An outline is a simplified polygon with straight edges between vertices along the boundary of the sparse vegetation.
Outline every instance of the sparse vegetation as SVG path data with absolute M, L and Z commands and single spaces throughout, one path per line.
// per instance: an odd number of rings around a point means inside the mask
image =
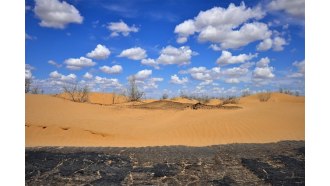
M 31 93 L 34 94 L 43 94 L 44 91 L 38 87 L 34 87 L 31 89 Z
M 199 103 L 206 104 L 210 101 L 211 97 L 210 97 L 206 95 L 190 95 L 186 94 L 181 91 L 180 96 L 180 97 L 191 100 L 197 100 Z
M 167 93 L 164 93 L 162 96 L 163 101 L 164 99 L 168 99 L 168 97 L 169 97 Z
M 241 97 L 245 97 L 251 95 L 250 91 L 248 90 L 244 90 L 243 92 L 242 90 L 242 94 Z
M 279 91 L 279 93 L 284 93 L 284 89 L 282 88 L 280 88 Z
M 300 92 L 298 91 L 284 90 L 286 89 L 280 88 L 279 91 L 279 93 L 282 93 L 290 95 L 299 96 L 300 96 Z
M 25 93 L 31 92 L 30 91 L 30 89 L 32 81 L 30 78 L 25 78 Z
M 180 97 L 183 98 L 190 99 L 188 95 L 182 91 L 180 91 Z
M 204 95 L 200 96 L 197 96 L 192 98 L 196 100 L 200 103 L 205 104 L 209 103 L 210 99 L 208 96 Z
M 271 97 L 271 93 L 269 92 L 265 93 L 262 93 L 258 94 L 258 97 L 261 102 L 267 102 Z
M 144 92 L 140 91 L 137 86 L 136 81 L 136 77 L 133 75 L 129 80 L 129 86 L 127 90 L 127 94 L 128 94 L 127 96 L 130 102 L 131 101 L 139 101 L 142 97 L 144 94 Z
M 223 99 L 222 105 L 231 104 L 238 104 L 240 99 L 234 96 L 231 96 L 225 99 Z
M 80 88 L 78 84 L 73 84 L 75 85 L 64 85 L 63 87 L 64 93 L 65 93 L 70 96 L 70 99 L 75 102 L 87 102 L 88 100 L 88 96 L 90 91 L 89 90 L 88 86 L 81 87 Z

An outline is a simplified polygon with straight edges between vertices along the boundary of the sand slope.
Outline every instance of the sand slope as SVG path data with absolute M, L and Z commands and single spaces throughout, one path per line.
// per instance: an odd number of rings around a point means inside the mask
M 239 106 L 243 109 L 233 110 L 223 110 L 218 109 L 206 110 L 194 110 L 190 109 L 178 110 L 159 110 L 130 108 L 124 104 L 116 104 L 111 106 L 107 106 L 84 103 L 76 103 L 60 98 L 47 95 L 34 95 L 26 94 L 26 121 L 25 125 L 26 133 L 26 146 L 148 146 L 171 145 L 203 146 L 216 144 L 237 143 L 259 143 L 272 142 L 282 140 L 304 140 L 305 106 L 304 97 L 296 97 L 277 93 L 272 95 L 272 98 L 267 102 L 261 104 L 256 95 L 241 98 Z
M 123 103 L 127 102 L 127 98 L 125 96 L 121 95 L 119 95 L 111 93 L 107 93 L 91 92 L 90 94 L 89 92 L 88 101 L 90 103 L 107 105 L 114 104 Z M 56 97 L 67 99 L 70 99 L 70 96 L 67 94 L 64 93 L 56 95 Z

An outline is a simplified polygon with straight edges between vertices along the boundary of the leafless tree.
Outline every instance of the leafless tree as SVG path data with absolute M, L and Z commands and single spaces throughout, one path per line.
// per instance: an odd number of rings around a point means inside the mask
M 243 91 L 242 92 L 242 93 L 241 97 L 245 97 L 250 95 L 251 94 L 249 90 L 245 90 Z
M 75 102 L 86 102 L 88 101 L 89 89 L 87 85 L 83 87 L 81 87 L 77 84 L 72 84 L 74 85 L 64 85 L 63 87 L 64 93 L 68 94 L 69 95 L 71 100 Z
M 168 99 L 168 97 L 169 97 L 167 93 L 164 93 L 162 96 L 163 101 L 164 99 Z
M 30 91 L 32 81 L 31 78 L 25 78 L 25 93 L 31 92 Z
M 129 101 L 139 101 L 142 97 L 144 94 L 144 92 L 140 91 L 137 86 L 136 82 L 136 78 L 134 75 L 129 78 L 129 86 L 127 90 L 127 94 L 128 94 Z
M 31 93 L 34 94 L 43 94 L 43 90 L 38 87 L 34 87 L 31 89 Z

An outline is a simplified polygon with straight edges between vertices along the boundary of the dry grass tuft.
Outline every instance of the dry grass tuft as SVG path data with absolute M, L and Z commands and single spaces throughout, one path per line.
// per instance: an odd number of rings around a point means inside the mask
M 222 103 L 222 105 L 231 104 L 238 104 L 240 99 L 236 97 L 231 97 L 224 99 Z
M 260 93 L 258 96 L 258 97 L 261 103 L 262 102 L 267 102 L 271 97 L 271 93 L 267 92 L 269 93 Z

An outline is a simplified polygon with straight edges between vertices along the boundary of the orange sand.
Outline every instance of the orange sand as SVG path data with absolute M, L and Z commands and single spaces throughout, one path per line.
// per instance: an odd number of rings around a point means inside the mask
M 208 145 L 232 143 L 263 143 L 284 140 L 305 140 L 305 104 L 304 97 L 297 97 L 273 92 L 271 99 L 267 102 L 260 102 L 256 94 L 241 99 L 238 105 L 243 109 L 233 110 L 224 110 L 220 109 L 208 110 L 149 110 L 128 108 L 127 105 L 118 103 L 110 106 L 84 103 L 75 103 L 68 100 L 48 95 L 34 95 L 26 94 L 26 115 L 25 132 L 26 146 L 128 146 L 126 147 L 173 145 L 204 146 Z M 93 93 L 90 98 L 99 102 L 104 102 L 111 104 L 112 99 L 111 94 Z M 183 99 L 175 99 L 176 102 L 188 102 Z M 216 104 L 217 100 L 212 100 L 210 104 Z

